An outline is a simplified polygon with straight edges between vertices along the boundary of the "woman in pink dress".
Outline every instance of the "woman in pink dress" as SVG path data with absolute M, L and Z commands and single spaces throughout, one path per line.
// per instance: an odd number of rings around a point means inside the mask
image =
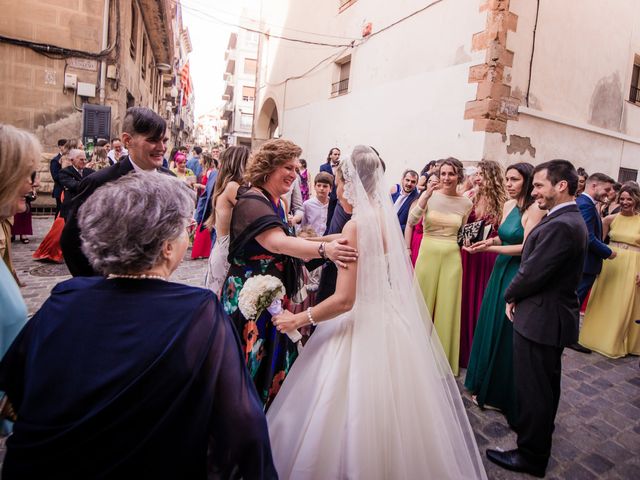
M 419 222 L 413 226 L 408 223 L 405 228 L 404 236 L 407 247 L 410 253 L 411 262 L 414 267 L 419 253 L 423 235 L 423 222 Z M 432 184 L 437 184 L 439 180 L 439 166 L 437 166 L 430 176 L 425 185 L 425 189 Z M 417 203 L 417 199 L 411 206 L 410 211 Z
M 208 258 L 210 254 L 212 246 L 212 239 L 210 230 L 204 227 L 203 223 L 207 219 L 203 219 L 196 228 L 194 238 L 191 255 L 191 259 Z M 202 152 L 203 167 L 203 171 L 198 183 L 196 184 L 199 192 L 199 196 L 206 195 L 206 186 L 212 173 L 217 169 L 217 162 L 209 152 Z M 211 181 L 215 182 L 217 177 L 215 176 Z

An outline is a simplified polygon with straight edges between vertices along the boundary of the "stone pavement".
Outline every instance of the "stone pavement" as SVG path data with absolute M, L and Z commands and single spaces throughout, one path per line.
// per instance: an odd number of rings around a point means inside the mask
M 566 349 L 563 359 L 562 395 L 557 419 L 551 461 L 546 477 L 550 479 L 585 480 L 596 479 L 640 479 L 640 371 L 637 357 L 611 360 L 597 354 L 585 355 Z M 37 263 L 30 257 L 52 222 L 50 218 L 34 218 L 34 236 L 28 246 L 17 242 L 12 244 L 14 264 L 22 281 L 28 285 L 21 290 L 32 315 L 46 299 L 53 285 L 69 277 L 65 266 Z M 481 410 L 472 404 L 469 396 L 462 387 L 464 369 L 458 380 L 467 411 L 490 479 L 520 479 L 528 476 L 504 471 L 486 460 L 484 451 L 487 447 L 514 448 L 515 436 L 500 413 Z M 188 252 L 185 260 L 173 276 L 172 280 L 202 287 L 206 260 L 191 260 Z M 37 276 L 44 274 L 55 276 Z

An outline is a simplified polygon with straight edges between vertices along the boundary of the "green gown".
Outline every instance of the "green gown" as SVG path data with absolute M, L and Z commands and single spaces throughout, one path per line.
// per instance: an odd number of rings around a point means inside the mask
M 488 405 L 500 409 L 505 415 L 510 425 L 516 420 L 516 404 L 513 365 L 513 328 L 505 313 L 506 303 L 504 299 L 504 292 L 516 274 L 520 264 L 521 256 L 498 255 L 484 295 L 473 340 L 470 358 L 465 380 L 465 387 L 477 396 L 479 406 Z M 521 222 L 522 216 L 518 207 L 514 207 L 499 228 L 498 233 L 503 245 L 513 245 L 522 244 L 524 237 L 524 229 Z

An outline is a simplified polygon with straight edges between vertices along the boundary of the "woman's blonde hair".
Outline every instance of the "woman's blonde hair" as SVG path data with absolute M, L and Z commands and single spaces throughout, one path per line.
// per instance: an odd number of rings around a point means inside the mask
M 13 202 L 29 175 L 36 171 L 41 155 L 41 147 L 36 137 L 25 131 L 6 124 L 0 124 L 0 210 L 4 210 L 6 206 Z
M 285 164 L 290 161 L 299 157 L 302 153 L 302 149 L 294 143 L 288 140 L 282 139 L 273 139 L 266 142 L 250 157 L 244 177 L 246 182 L 259 187 L 264 185 L 267 180 L 267 176 L 280 166 Z
M 205 227 L 211 230 L 215 227 L 215 207 L 217 199 L 224 191 L 229 183 L 233 181 L 239 184 L 243 184 L 243 177 L 247 162 L 251 151 L 245 146 L 233 146 L 224 151 L 220 157 L 222 164 L 217 176 L 211 201 L 211 213 L 205 222 Z
M 484 214 L 490 214 L 499 220 L 502 216 L 502 210 L 507 197 L 504 178 L 501 167 L 497 162 L 489 160 L 483 160 L 478 163 L 478 167 L 481 171 L 483 175 L 483 181 L 474 200 L 476 204 L 482 199 L 484 203 Z

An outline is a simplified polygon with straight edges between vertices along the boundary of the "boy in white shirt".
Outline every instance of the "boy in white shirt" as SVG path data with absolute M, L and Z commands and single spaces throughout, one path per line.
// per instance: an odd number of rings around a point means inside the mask
M 303 203 L 303 215 L 300 227 L 303 228 L 309 226 L 313 228 L 317 235 L 321 235 L 325 232 L 328 211 L 329 197 L 333 185 L 334 179 L 333 175 L 326 172 L 321 172 L 314 177 L 314 185 L 315 197 L 313 197 Z

